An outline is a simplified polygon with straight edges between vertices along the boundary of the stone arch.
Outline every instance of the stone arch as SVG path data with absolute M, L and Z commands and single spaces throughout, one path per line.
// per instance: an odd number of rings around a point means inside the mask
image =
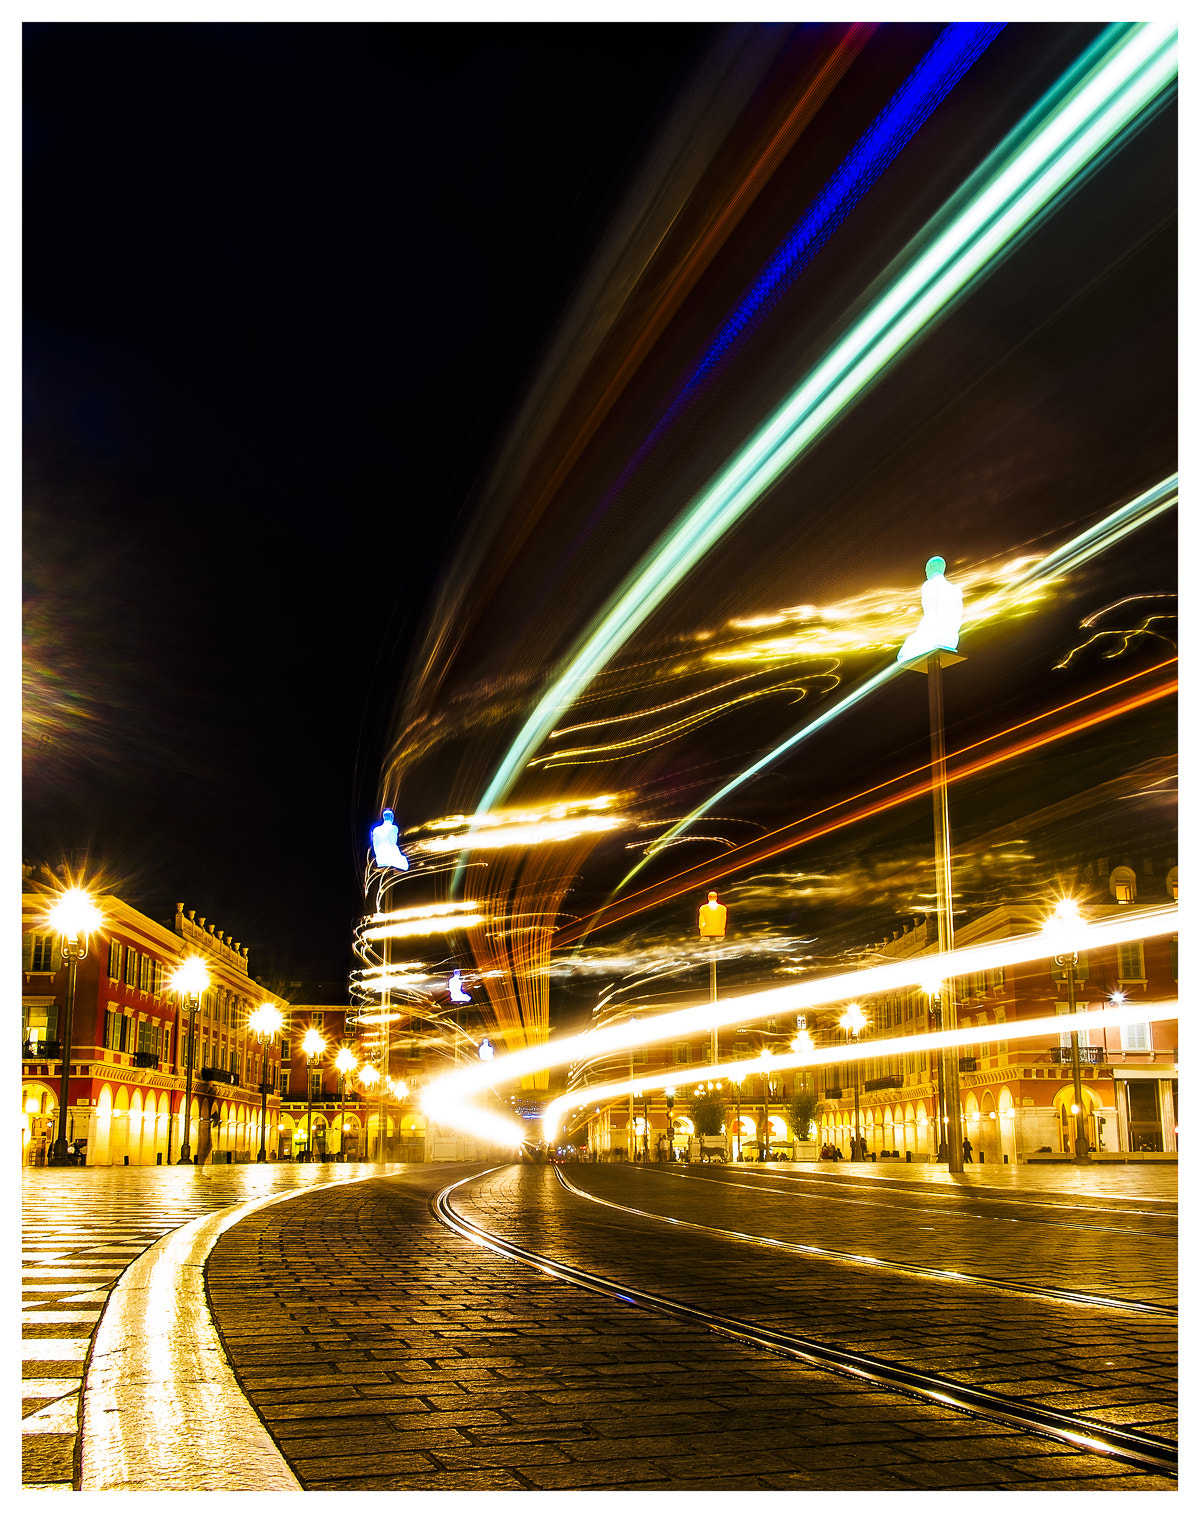
M 991 1089 L 984 1089 L 980 1096 L 979 1103 L 979 1121 L 977 1142 L 977 1157 L 988 1164 L 1002 1164 L 1000 1120 L 995 1098 Z
M 130 1165 L 143 1165 L 143 1102 L 141 1089 L 134 1089 L 130 1095 L 128 1121 L 127 1150 Z
M 89 1150 L 89 1164 L 108 1165 L 111 1145 L 112 1101 L 111 1085 L 104 1083 L 97 1100 L 94 1129 L 95 1151 Z
M 1067 1153 L 1074 1153 L 1074 1121 L 1070 1111 L 1075 1101 L 1073 1083 L 1068 1081 L 1054 1096 L 1053 1104 L 1058 1126 L 1060 1149 Z M 1097 1095 L 1089 1085 L 1084 1083 L 1081 1088 L 1086 1119 L 1085 1126 L 1092 1149 L 1098 1149 L 1098 1136 L 1097 1117 L 1103 1107 Z
M 113 1102 L 110 1129 L 109 1147 L 110 1151 L 109 1164 L 122 1166 L 129 1147 L 129 1089 L 123 1085 L 118 1087 Z

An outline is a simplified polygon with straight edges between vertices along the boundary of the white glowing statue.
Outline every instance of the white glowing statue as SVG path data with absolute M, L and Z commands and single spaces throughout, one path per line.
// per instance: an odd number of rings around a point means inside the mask
M 394 820 L 393 810 L 385 809 L 381 823 L 371 830 L 371 840 L 376 862 L 380 868 L 390 867 L 405 871 L 409 870 L 409 862 L 398 846 L 399 832 Z
M 463 989 L 462 985 L 461 970 L 455 969 L 448 981 L 449 992 L 451 1001 L 457 1004 L 468 1003 L 472 1001 L 472 996 Z
M 963 602 L 961 590 L 945 578 L 945 559 L 935 555 L 926 563 L 926 581 L 921 590 L 922 618 L 916 630 L 906 638 L 898 654 L 897 661 L 903 663 L 922 658 L 937 650 L 956 652 L 963 618 Z
M 489 1061 L 493 1059 L 495 1052 L 494 1048 L 488 1039 L 484 1038 L 481 1042 L 478 1048 L 478 1052 L 479 1058 L 485 1061 Z

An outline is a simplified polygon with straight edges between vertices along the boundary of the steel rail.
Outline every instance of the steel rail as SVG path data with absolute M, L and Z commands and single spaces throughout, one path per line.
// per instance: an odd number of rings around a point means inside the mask
M 895 1261 L 798 1242 L 781 1240 L 659 1214 L 604 1198 L 575 1186 L 556 1165 L 555 1171 L 560 1183 L 576 1196 L 613 1209 L 668 1224 L 784 1252 L 808 1255 L 841 1264 L 858 1265 L 898 1272 L 958 1285 L 970 1285 L 1036 1297 L 1072 1305 L 1177 1318 L 1178 1310 L 1169 1306 L 1114 1298 L 1072 1290 L 1046 1287 L 912 1263 Z
M 1082 1453 L 1101 1454 L 1142 1469 L 1176 1477 L 1178 1448 L 1165 1440 L 1083 1419 L 876 1359 L 870 1356 L 703 1309 L 623 1284 L 531 1250 L 487 1230 L 453 1208 L 449 1197 L 460 1187 L 479 1178 L 476 1173 L 447 1186 L 429 1199 L 433 1217 L 464 1239 L 573 1285 L 653 1311 L 687 1319 L 723 1337 L 947 1408 L 1067 1444 Z
M 730 1182 L 730 1178 L 737 1176 L 785 1182 L 806 1190 L 819 1191 L 822 1198 L 834 1202 L 894 1208 L 904 1212 L 968 1217 L 995 1222 L 1021 1222 L 1016 1219 L 998 1215 L 965 1213 L 965 1202 L 1030 1209 L 1044 1209 L 1057 1214 L 1069 1211 L 1079 1214 L 1094 1214 L 1168 1221 L 1177 1226 L 1177 1209 L 1166 1211 L 1109 1208 L 1069 1202 L 1051 1203 L 1009 1195 L 994 1195 L 975 1189 L 911 1189 L 907 1193 L 896 1187 L 891 1190 L 901 1196 L 930 1201 L 933 1206 L 923 1209 L 916 1203 L 889 1203 L 868 1195 L 863 1183 L 884 1180 L 815 1176 L 769 1168 L 760 1172 L 754 1163 L 708 1163 L 722 1175 L 706 1169 L 702 1176 L 690 1171 L 688 1180 L 719 1180 L 731 1185 L 746 1186 Z M 1152 1233 L 1138 1227 L 1088 1223 L 1071 1218 L 1058 1226 L 1134 1235 Z M 861 1196 L 829 1191 L 829 1187 L 858 1188 Z M 1053 1220 L 1034 1214 L 1027 1217 L 1027 1222 L 1053 1224 Z M 677 1177 L 684 1175 L 672 1163 L 668 1170 Z M 658 1170 L 658 1163 L 649 1163 L 650 1169 Z

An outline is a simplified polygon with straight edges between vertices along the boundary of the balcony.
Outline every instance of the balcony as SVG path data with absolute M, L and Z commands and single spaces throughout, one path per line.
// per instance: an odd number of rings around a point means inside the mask
M 159 1070 L 160 1058 L 158 1054 L 150 1051 L 138 1051 L 132 1054 L 132 1063 L 134 1067 Z
M 1091 1046 L 1079 1045 L 1079 1063 L 1094 1065 L 1103 1064 L 1104 1058 L 1104 1048 L 1100 1046 Z M 1070 1047 L 1051 1048 L 1050 1059 L 1052 1064 L 1067 1065 L 1072 1064 L 1072 1053 Z
M 823 1093 L 822 1098 L 827 1101 L 831 1101 L 840 1100 L 843 1094 L 841 1087 L 827 1087 Z
M 976 1057 L 972 1056 L 959 1056 L 959 1072 L 974 1072 L 978 1071 L 978 1061 Z
M 57 1040 L 42 1040 L 35 1042 L 23 1042 L 22 1049 L 22 1060 L 40 1060 L 60 1057 L 61 1051 L 61 1042 Z
M 884 1089 L 898 1089 L 904 1087 L 904 1079 L 902 1074 L 890 1074 L 867 1080 L 863 1083 L 863 1090 L 867 1092 Z
M 201 1080 L 233 1086 L 240 1086 L 239 1074 L 216 1067 L 205 1066 L 201 1068 L 198 1074 Z

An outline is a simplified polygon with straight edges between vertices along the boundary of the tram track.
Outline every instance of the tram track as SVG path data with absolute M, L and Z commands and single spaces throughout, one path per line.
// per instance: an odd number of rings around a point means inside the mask
M 465 1240 L 559 1280 L 636 1307 L 690 1321 L 728 1339 L 913 1398 L 1068 1445 L 1082 1453 L 1101 1454 L 1148 1472 L 1177 1476 L 1177 1448 L 1167 1440 L 1055 1410 L 803 1336 L 683 1302 L 624 1283 L 539 1252 L 489 1230 L 454 1207 L 450 1197 L 460 1188 L 480 1179 L 474 1175 L 447 1186 L 430 1199 L 430 1210 L 437 1220 Z M 580 1193 L 556 1172 L 566 1191 Z
M 754 1182 L 775 1181 L 808 1193 L 818 1193 L 827 1201 L 874 1208 L 890 1208 L 910 1213 L 946 1214 L 1000 1223 L 1029 1222 L 1054 1226 L 1121 1234 L 1142 1235 L 1146 1230 L 1126 1225 L 1086 1223 L 1078 1217 L 1062 1220 L 1061 1215 L 1108 1214 L 1149 1219 L 1177 1225 L 1176 1211 L 1115 1208 L 1073 1203 L 1066 1199 L 1050 1203 L 1031 1198 L 971 1191 L 945 1193 L 919 1189 L 903 1196 L 910 1201 L 889 1202 L 873 1192 L 862 1193 L 867 1181 L 832 1177 L 809 1178 L 797 1173 L 767 1169 L 760 1172 L 754 1166 L 726 1168 L 718 1164 L 714 1170 L 705 1170 L 700 1180 L 712 1180 L 753 1190 L 746 1177 Z M 1018 1216 L 989 1213 L 967 1213 L 968 1202 L 1019 1210 Z M 858 1189 L 858 1195 L 829 1190 L 833 1187 Z M 668 1166 L 665 1171 L 680 1178 L 684 1174 Z M 696 1174 L 687 1167 L 688 1180 L 697 1180 Z M 1061 1217 L 1041 1216 L 1039 1209 Z
M 655 1213 L 651 1211 L 613 1202 L 576 1186 L 556 1166 L 555 1173 L 560 1183 L 573 1194 L 594 1203 L 651 1220 L 777 1251 L 806 1255 L 846 1265 L 866 1266 L 951 1284 L 970 1285 L 1071 1305 L 1173 1318 L 1177 1318 L 1179 1310 L 1165 1305 L 1113 1298 L 1075 1290 L 1047 1287 L 927 1266 L 911 1262 L 899 1262 L 792 1241 L 786 1241 Z

